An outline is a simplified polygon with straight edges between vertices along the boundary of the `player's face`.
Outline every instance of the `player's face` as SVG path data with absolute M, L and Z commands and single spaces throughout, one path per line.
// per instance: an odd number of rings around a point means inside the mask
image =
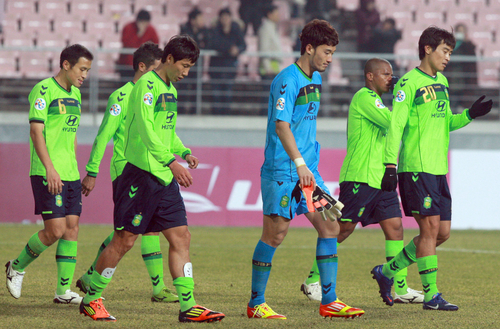
M 171 58 L 171 63 L 170 68 L 167 72 L 168 79 L 173 82 L 175 82 L 179 81 L 188 76 L 189 71 L 190 69 L 194 64 L 188 59 L 184 59 L 173 62 L 173 58 Z
M 311 65 L 313 71 L 324 72 L 328 66 L 332 61 L 332 56 L 336 50 L 336 46 L 321 45 L 312 50 Z
M 391 65 L 387 63 L 382 63 L 373 71 L 373 83 L 376 89 L 377 94 L 381 95 L 390 91 L 391 87 L 391 82 L 393 73 Z
M 431 48 L 431 50 L 429 56 L 429 62 L 431 66 L 432 69 L 438 72 L 442 72 L 446 67 L 447 66 L 449 61 L 450 61 L 450 57 L 453 51 L 453 48 L 448 45 L 446 45 L 443 41 L 433 52 Z
M 92 61 L 87 59 L 83 57 L 80 57 L 77 63 L 72 67 L 70 67 L 70 63 L 66 61 L 63 62 L 63 67 L 66 72 L 66 76 L 69 82 L 75 87 L 80 88 L 87 77 L 89 70 L 91 69 Z

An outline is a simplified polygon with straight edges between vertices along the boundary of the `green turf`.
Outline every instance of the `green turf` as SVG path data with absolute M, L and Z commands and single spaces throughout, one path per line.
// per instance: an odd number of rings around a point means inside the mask
M 21 298 L 17 300 L 11 297 L 6 288 L 0 289 L 0 328 L 198 328 L 208 326 L 220 328 L 371 328 L 500 328 L 498 291 L 500 244 L 500 231 L 453 231 L 450 239 L 438 252 L 439 260 L 438 287 L 447 300 L 458 305 L 461 309 L 456 312 L 423 311 L 421 305 L 402 305 L 386 306 L 379 297 L 376 282 L 371 279 L 370 270 L 385 259 L 383 235 L 380 230 L 358 230 L 340 246 L 337 293 L 342 301 L 365 310 L 365 315 L 357 319 L 322 319 L 318 313 L 319 303 L 309 301 L 300 291 L 300 286 L 308 273 L 315 254 L 316 235 L 313 229 L 290 229 L 287 237 L 276 253 L 266 295 L 267 301 L 275 311 L 287 315 L 288 321 L 278 321 L 250 319 L 246 318 L 246 305 L 249 299 L 251 279 L 251 256 L 261 233 L 261 228 L 238 228 L 192 227 L 191 255 L 194 271 L 196 301 L 201 305 L 226 313 L 226 318 L 219 324 L 181 324 L 177 322 L 178 304 L 165 304 L 151 303 L 151 286 L 140 252 L 139 241 L 120 263 L 110 284 L 103 294 L 106 308 L 119 320 L 115 323 L 101 323 L 79 314 L 77 306 L 57 305 L 52 303 L 56 282 L 55 246 L 51 247 L 27 268 Z M 81 225 L 78 258 L 73 287 L 77 279 L 91 263 L 99 246 L 111 230 L 111 226 Z M 0 261 L 5 262 L 16 257 L 31 235 L 42 227 L 34 225 L 0 225 Z M 421 290 L 416 266 L 409 267 L 409 286 Z M 166 256 L 169 248 L 166 240 L 162 238 L 162 250 Z M 166 284 L 173 288 L 165 265 Z M 406 242 L 414 235 L 416 231 L 406 231 Z

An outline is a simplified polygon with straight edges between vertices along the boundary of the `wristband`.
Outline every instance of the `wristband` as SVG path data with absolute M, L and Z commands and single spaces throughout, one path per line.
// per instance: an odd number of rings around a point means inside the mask
M 301 157 L 302 158 L 297 158 L 293 160 L 293 161 L 296 166 L 296 168 L 303 166 L 307 165 L 306 164 L 303 158 Z

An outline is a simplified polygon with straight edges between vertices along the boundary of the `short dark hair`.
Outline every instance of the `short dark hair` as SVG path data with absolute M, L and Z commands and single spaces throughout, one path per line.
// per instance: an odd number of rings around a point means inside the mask
M 452 33 L 444 29 L 435 26 L 431 26 L 424 30 L 420 37 L 418 45 L 419 47 L 419 56 L 420 60 L 424 59 L 425 55 L 425 46 L 430 46 L 433 51 L 443 42 L 447 45 L 454 49 L 456 42 L 455 38 Z
M 305 53 L 306 47 L 309 43 L 315 48 L 321 45 L 335 46 L 339 43 L 339 39 L 337 31 L 325 20 L 314 19 L 305 25 L 299 37 L 301 42 L 301 56 Z
M 190 21 L 197 18 L 203 12 L 196 6 L 195 5 L 189 13 L 188 16 L 188 20 Z
M 151 16 L 149 12 L 143 9 L 141 9 L 138 13 L 136 19 L 136 21 L 145 21 L 149 22 L 151 20 Z
M 223 14 L 227 14 L 231 16 L 231 11 L 229 7 L 224 7 L 219 10 L 218 17 L 220 18 Z
M 272 4 L 269 4 L 264 7 L 264 11 L 265 17 L 277 9 L 279 8 L 274 4 L 270 3 Z
M 67 47 L 61 52 L 60 57 L 60 66 L 61 70 L 63 67 L 63 63 L 66 59 L 70 64 L 70 67 L 72 67 L 78 62 L 81 57 L 83 57 L 90 61 L 94 60 L 93 59 L 93 56 L 91 52 L 85 47 L 79 44 L 74 44 Z
M 134 52 L 133 57 L 133 68 L 135 73 L 139 67 L 139 63 L 144 63 L 148 67 L 154 64 L 155 60 L 158 60 L 162 58 L 163 52 L 158 45 L 150 41 L 148 41 L 143 44 Z
M 182 35 L 176 35 L 171 38 L 168 43 L 165 47 L 163 53 L 162 59 L 162 63 L 165 63 L 168 56 L 170 54 L 174 57 L 174 62 L 185 59 L 189 59 L 192 63 L 196 63 L 200 53 L 199 47 L 194 39 L 188 35 L 184 34 Z

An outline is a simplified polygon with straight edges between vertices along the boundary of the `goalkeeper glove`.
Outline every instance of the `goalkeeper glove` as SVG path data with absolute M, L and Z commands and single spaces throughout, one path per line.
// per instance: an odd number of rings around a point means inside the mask
M 341 211 L 344 206 L 341 202 L 336 200 L 322 189 L 318 186 L 315 187 L 311 184 L 310 186 L 302 187 L 302 191 L 306 201 L 309 212 L 313 212 L 318 211 L 321 215 L 324 220 L 331 219 L 329 220 L 334 221 L 341 217 L 342 214 Z
M 392 75 L 391 82 L 391 86 L 390 90 L 394 90 L 395 87 L 400 78 L 401 77 L 395 76 L 397 75 Z
M 473 120 L 477 117 L 485 115 L 491 111 L 492 105 L 492 101 L 491 99 L 485 102 L 482 102 L 486 96 L 482 95 L 479 99 L 476 100 L 470 108 L 469 111 L 469 115 Z
M 381 187 L 382 191 L 393 191 L 396 189 L 398 180 L 397 177 L 397 172 L 396 168 L 386 167 L 384 175 L 382 180 Z

